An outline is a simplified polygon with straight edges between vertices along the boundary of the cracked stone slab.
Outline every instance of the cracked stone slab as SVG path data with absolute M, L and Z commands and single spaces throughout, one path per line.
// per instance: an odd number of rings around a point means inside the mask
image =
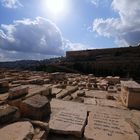
M 55 133 L 65 134 L 69 134 L 79 137 L 81 137 L 85 126 L 86 125 L 87 111 L 83 109 L 70 109 L 68 110 L 62 110 L 54 115 L 51 119 L 49 123 L 50 130 Z
M 122 115 L 116 110 L 113 111 L 108 109 L 109 110 L 104 109 L 104 110 L 97 107 L 97 108 L 94 109 L 94 111 L 90 112 L 88 118 L 88 122 L 85 128 L 84 136 L 86 140 L 139 140 L 139 139 L 138 135 L 134 132 L 134 130 L 128 122 L 126 122 Z

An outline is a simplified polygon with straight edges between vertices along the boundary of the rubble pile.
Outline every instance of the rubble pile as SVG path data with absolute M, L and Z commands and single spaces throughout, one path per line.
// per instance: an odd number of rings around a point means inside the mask
M 24 139 L 33 140 L 63 140 L 67 139 L 74 140 L 122 140 L 139 140 L 140 136 L 140 85 L 134 81 L 130 80 L 125 81 L 118 77 L 106 76 L 108 77 L 95 77 L 93 74 L 85 75 L 69 73 L 62 73 L 58 72 L 54 73 L 50 73 L 31 71 L 1 70 L 0 89 L 0 139 L 5 140 L 26 140 Z

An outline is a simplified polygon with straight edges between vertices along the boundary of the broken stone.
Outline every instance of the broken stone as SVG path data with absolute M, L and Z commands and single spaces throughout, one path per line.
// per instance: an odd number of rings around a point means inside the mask
M 67 86 L 66 88 L 70 94 L 71 94 L 76 91 L 78 90 L 78 86 Z
M 120 83 L 120 77 L 116 76 L 117 77 L 107 76 L 106 79 L 107 80 L 109 84 L 114 85 Z
M 48 123 L 39 121 L 35 121 L 31 120 L 30 122 L 34 125 L 32 126 L 38 127 L 48 132 L 49 131 L 49 127 Z
M 4 105 L 0 106 L 0 124 L 5 123 L 12 122 L 18 120 L 20 116 L 19 109 L 15 107 L 7 105 Z
M 140 111 L 134 110 L 131 111 L 132 113 L 131 119 L 127 119 L 127 120 L 133 127 L 135 131 L 135 133 L 136 131 L 139 136 L 140 138 L 140 118 L 139 120 L 140 116 Z
M 72 99 L 72 98 L 69 94 L 67 97 L 66 95 L 63 99 L 63 100 L 68 101 Z
M 53 80 L 63 80 L 67 77 L 65 77 L 65 73 L 55 72 L 57 73 L 53 73 L 50 75 L 50 79 Z
M 117 91 L 116 87 L 114 86 L 109 86 L 107 90 L 108 90 L 108 93 L 116 93 Z
M 105 99 L 107 94 L 109 94 L 105 91 L 97 90 L 88 90 L 90 91 L 85 91 L 85 96 L 87 97 L 96 98 Z
M 85 91 L 83 90 L 78 90 L 77 92 L 77 96 L 81 96 L 80 97 L 85 95 Z
M 71 109 L 69 110 L 65 110 L 61 111 L 53 116 L 50 121 L 49 124 L 50 130 L 55 133 L 65 134 L 69 134 L 74 135 L 78 137 L 81 137 L 84 129 L 85 123 L 86 125 L 86 120 L 87 114 L 86 110 L 80 109 L 82 110 L 78 109 Z
M 44 118 L 45 116 L 49 116 L 50 112 L 50 104 L 48 100 L 45 96 L 38 95 L 34 95 L 36 96 L 33 96 L 27 99 L 22 102 L 21 103 L 20 108 L 21 112 L 24 117 L 28 117 L 32 119 L 35 119 L 40 120 Z
M 139 138 L 137 134 L 136 134 L 132 128 L 121 116 L 121 115 L 114 111 L 113 112 L 109 110 L 100 110 L 99 108 L 95 108 L 93 112 L 90 112 L 88 118 L 88 122 L 85 128 L 85 130 L 84 135 L 85 139 L 89 140 L 113 140 L 139 140 Z
M 11 100 L 8 101 L 8 104 L 12 106 L 14 106 L 20 108 L 20 104 L 22 101 L 22 99 L 20 97 L 19 99 Z
M 47 138 L 47 132 L 43 130 L 42 130 L 39 128 L 35 128 L 34 134 L 35 133 L 32 139 L 33 140 L 46 140 Z
M 44 86 L 36 85 L 28 85 L 29 87 L 29 93 L 23 98 L 26 99 L 35 95 L 39 94 L 47 96 L 51 94 L 51 88 L 46 87 L 43 85 Z
M 76 86 L 67 86 L 67 88 L 62 90 L 62 91 L 57 94 L 56 97 L 57 99 L 61 99 L 65 97 L 66 96 L 71 94 L 77 90 L 78 90 L 78 87 Z
M 28 94 L 29 87 L 25 86 L 18 86 L 20 87 L 16 87 L 9 90 L 9 94 L 8 99 L 12 100 L 13 99 L 17 99 L 17 98 L 25 96 L 27 94 Z
M 5 140 L 31 140 L 33 136 L 34 132 L 34 129 L 31 123 L 29 122 L 15 122 L 17 123 L 10 124 L 0 129 L 0 139 Z
M 69 94 L 68 90 L 64 89 L 61 91 L 61 92 L 56 95 L 57 100 L 58 99 L 61 99 L 68 95 Z
M 63 90 L 59 88 L 52 88 L 52 95 L 55 96 Z
M 106 95 L 106 99 L 111 100 L 115 100 L 115 98 L 116 98 L 113 94 L 109 93 Z

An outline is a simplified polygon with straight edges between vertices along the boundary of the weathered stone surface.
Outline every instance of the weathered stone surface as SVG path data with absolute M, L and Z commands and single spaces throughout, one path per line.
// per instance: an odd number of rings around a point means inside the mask
M 76 86 L 67 86 L 66 89 L 64 89 L 56 95 L 57 100 L 58 99 L 61 99 L 68 95 L 70 95 L 77 90 L 78 90 L 78 87 Z
M 69 94 L 67 97 L 66 95 L 63 99 L 63 100 L 68 101 L 72 99 L 72 98 Z
M 2 80 L 0 80 L 0 93 L 4 93 L 8 91 L 9 89 L 9 85 L 8 81 Z
M 114 107 L 114 108 L 127 109 L 123 106 L 121 106 L 123 105 L 119 102 L 115 100 L 99 99 L 96 99 L 97 105 L 103 106 Z
M 58 99 L 61 99 L 68 95 L 69 94 L 68 90 L 64 89 L 61 91 L 61 92 L 56 95 L 57 100 Z
M 32 140 L 46 140 L 47 138 L 47 132 L 43 130 L 39 129 L 41 128 L 36 128 L 34 132 L 35 132 L 34 136 L 33 136 Z
M 69 134 L 74 135 L 78 137 L 81 137 L 84 129 L 84 127 L 86 123 L 87 111 L 82 109 L 76 109 L 72 108 L 74 109 L 64 110 L 59 112 L 52 117 L 49 123 L 50 130 L 53 132 L 63 134 Z
M 34 133 L 34 129 L 31 123 L 29 122 L 15 122 L 17 123 L 10 124 L 0 129 L 0 139 L 3 140 L 31 140 L 33 136 Z
M 133 127 L 135 131 L 135 133 L 136 131 L 140 138 L 140 111 L 134 110 L 133 110 L 131 111 L 132 115 L 130 119 L 127 119 L 127 120 Z
M 48 139 L 46 140 L 84 140 L 81 138 L 79 138 L 72 135 L 62 135 L 54 133 L 50 133 L 48 136 Z
M 61 99 L 68 95 L 70 95 L 77 90 L 78 90 L 78 87 L 76 86 L 67 86 L 66 89 L 64 89 L 56 95 L 57 100 L 58 99 Z
M 7 93 L 1 94 L 0 95 L 0 101 L 4 101 L 7 100 L 7 99 L 9 95 L 8 91 Z
M 134 81 L 121 81 L 121 87 L 122 85 L 121 92 L 121 96 L 120 94 L 123 103 L 126 107 L 135 108 L 136 108 L 140 109 L 140 84 L 139 84 Z
M 18 120 L 20 116 L 19 109 L 15 107 L 7 105 L 3 105 L 1 106 L 0 107 L 0 124 L 14 121 Z
M 32 126 L 38 127 L 48 132 L 49 131 L 49 127 L 48 123 L 39 121 L 35 121 L 31 120 L 30 122 L 34 125 Z
M 66 88 L 70 94 L 71 94 L 76 91 L 78 90 L 78 86 L 67 86 Z
M 116 93 L 117 92 L 117 88 L 114 86 L 109 86 L 107 90 L 108 90 L 108 93 Z
M 28 85 L 29 87 L 29 93 L 23 98 L 25 99 L 33 96 L 39 94 L 47 96 L 52 93 L 49 92 L 51 92 L 50 88 L 47 87 L 43 85 L 44 86 L 36 85 Z
M 70 101 L 64 101 L 57 99 L 52 99 L 50 103 L 51 107 L 51 111 L 52 113 L 51 114 L 52 116 L 62 110 L 77 109 L 77 110 L 80 109 L 78 110 L 84 109 L 82 110 L 87 110 L 85 105 L 81 103 L 78 103 Z
M 29 87 L 25 86 L 18 86 L 20 87 L 16 87 L 9 90 L 9 94 L 8 99 L 12 100 L 13 99 L 17 99 L 17 98 L 25 96 L 27 94 L 28 94 Z
M 27 99 L 22 102 L 21 101 L 20 109 L 23 116 L 28 117 L 32 119 L 35 119 L 40 120 L 47 115 L 49 116 L 50 112 L 50 104 L 48 100 L 45 96 L 38 95 L 34 95 L 36 96 L 33 96 Z
M 94 98 L 84 98 L 84 104 L 88 104 L 97 105 L 97 100 Z
M 129 123 L 126 122 L 122 115 L 117 112 L 114 112 L 118 110 L 107 110 L 103 108 L 101 109 L 97 107 L 96 109 L 95 107 L 93 111 L 89 113 L 88 120 L 88 122 L 85 128 L 85 130 L 84 135 L 85 139 L 90 140 L 139 140 L 139 138 L 137 134 L 136 134 L 132 128 Z
M 22 101 L 22 98 L 20 98 L 13 100 L 9 100 L 8 103 L 9 105 L 14 106 L 20 108 L 20 105 Z
M 109 84 L 116 84 L 120 83 L 120 77 L 116 76 L 117 77 L 107 76 L 106 79 L 107 80 Z
M 53 73 L 50 75 L 50 79 L 53 80 L 64 80 L 65 78 L 65 73 L 55 72 L 57 73 Z
M 121 106 L 123 105 L 119 102 L 115 100 L 100 99 L 93 98 L 84 98 L 84 104 L 88 104 L 91 105 L 89 104 L 94 105 L 103 106 L 116 108 L 125 109 L 127 109 L 123 106 Z
M 96 90 L 88 90 L 90 91 L 85 91 L 85 96 L 88 97 L 96 98 L 105 99 L 107 94 L 107 92 L 106 91 Z
M 85 91 L 83 90 L 78 90 L 77 92 L 77 96 L 84 96 L 85 95 Z
M 52 95 L 55 96 L 63 90 L 59 88 L 52 88 Z

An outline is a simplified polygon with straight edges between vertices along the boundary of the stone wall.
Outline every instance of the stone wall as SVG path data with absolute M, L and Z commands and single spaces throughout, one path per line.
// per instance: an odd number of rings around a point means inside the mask
M 75 51 L 68 51 L 66 54 L 67 62 L 67 66 L 69 65 L 80 72 L 87 73 L 92 73 L 96 75 L 102 76 L 113 75 L 119 75 L 124 77 L 125 76 L 131 77 L 137 79 L 137 78 L 140 79 L 140 48 L 139 46 L 135 46 L 133 47 L 114 48 L 102 49 L 87 50 Z
M 70 51 L 66 52 L 66 56 L 67 60 L 74 61 L 85 61 L 89 60 L 104 61 L 108 61 L 113 59 L 111 58 L 119 60 L 124 60 L 124 58 L 129 58 L 129 60 L 136 58 L 136 59 L 140 59 L 140 47 L 136 46 L 134 47 L 130 47 L 114 48 L 98 49 L 88 50 L 74 51 Z

